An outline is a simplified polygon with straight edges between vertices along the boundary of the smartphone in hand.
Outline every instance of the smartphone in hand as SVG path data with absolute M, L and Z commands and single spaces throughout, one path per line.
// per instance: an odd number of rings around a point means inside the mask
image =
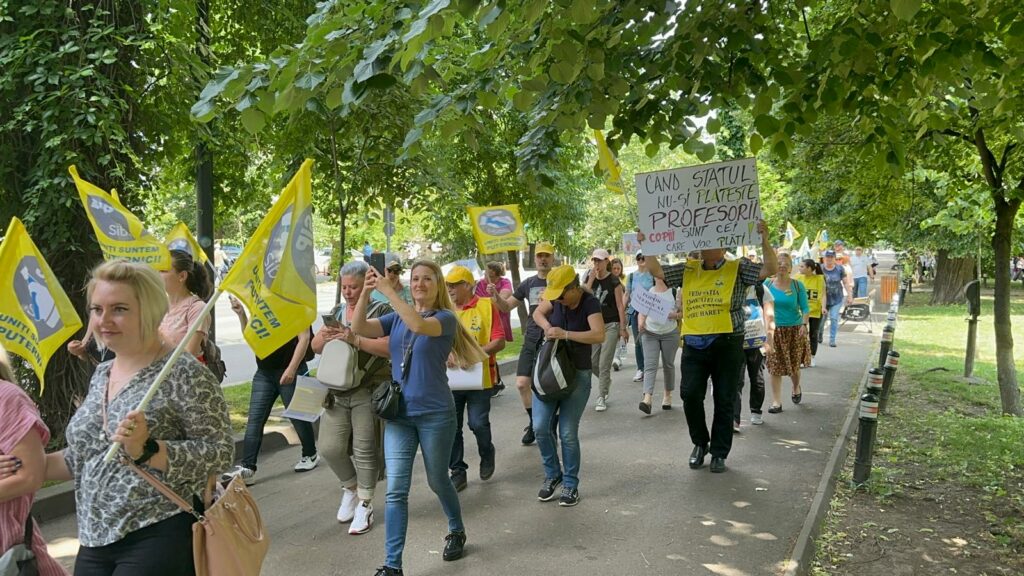
M 385 269 L 385 254 L 381 252 L 375 252 L 370 255 L 370 264 L 377 272 L 381 278 L 386 278 Z
M 336 329 L 341 329 L 342 325 L 333 315 L 327 314 L 322 315 L 322 320 L 324 325 Z

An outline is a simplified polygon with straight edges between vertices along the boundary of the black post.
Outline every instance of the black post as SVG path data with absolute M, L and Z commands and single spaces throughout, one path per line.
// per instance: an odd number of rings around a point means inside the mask
M 879 404 L 879 411 L 882 415 L 886 413 L 887 404 L 889 396 L 896 372 L 898 367 L 900 355 L 897 351 L 889 351 L 884 367 L 884 372 L 882 384 L 882 389 Z
M 980 314 L 980 295 L 979 282 L 976 280 L 969 283 L 965 286 L 965 294 L 968 310 L 968 338 L 965 357 L 964 370 L 964 378 L 970 378 L 973 376 L 973 371 L 976 354 L 976 347 L 978 318 Z
M 891 324 L 887 324 L 883 330 L 880 346 L 880 351 L 877 364 L 878 368 L 883 367 L 888 354 L 892 347 L 893 343 L 895 329 Z
M 214 234 L 213 191 L 213 163 L 212 154 L 203 136 L 198 134 L 199 139 L 196 145 L 196 165 L 197 241 L 210 262 L 214 262 Z M 197 0 L 196 28 L 197 32 L 196 51 L 204 65 L 209 66 L 210 62 L 209 55 L 210 36 L 208 0 Z M 209 337 L 215 341 L 215 326 L 216 314 L 210 313 Z
M 862 485 L 869 479 L 872 467 L 873 447 L 877 425 L 878 409 L 878 397 L 871 387 L 870 375 L 868 392 L 861 396 L 858 435 L 854 467 L 853 482 L 858 485 Z

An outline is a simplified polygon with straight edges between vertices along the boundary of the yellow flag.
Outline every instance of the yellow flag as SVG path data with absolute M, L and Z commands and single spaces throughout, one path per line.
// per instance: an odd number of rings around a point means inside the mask
M 180 250 L 189 253 L 193 259 L 201 264 L 206 264 L 208 261 L 206 254 L 201 248 L 186 224 L 182 222 L 178 222 L 165 237 L 165 244 L 169 250 Z
M 620 194 L 624 194 L 624 187 L 619 163 L 605 141 L 602 131 L 596 129 L 594 132 L 598 150 L 599 166 L 603 173 L 605 186 L 611 191 Z
M 783 248 L 789 249 L 793 246 L 795 239 L 801 236 L 801 235 L 793 225 L 791 222 L 787 221 L 786 225 L 785 240 L 784 238 Z
M 71 302 L 43 257 L 31 239 L 20 220 L 13 217 L 0 248 L 0 340 L 7 350 L 22 357 L 31 364 L 40 382 L 40 394 L 43 390 L 45 369 L 54 352 L 71 336 L 81 328 L 82 323 Z
M 317 309 L 311 199 L 311 172 L 312 160 L 306 159 L 265 217 L 222 282 L 219 288 L 238 297 L 250 311 L 249 321 L 243 332 L 244 337 L 259 358 L 265 357 L 311 326 Z
M 93 227 L 105 258 L 109 260 L 118 259 L 147 264 L 158 270 L 169 270 L 171 265 L 169 252 L 166 246 L 146 230 L 141 221 L 122 205 L 117 197 L 84 180 L 79 177 L 76 167 L 73 165 L 68 168 L 74 180 L 87 215 Z
M 466 207 L 471 222 L 473 234 L 481 254 L 489 254 L 526 249 L 526 237 L 522 220 L 520 214 L 518 204 L 509 205 L 482 207 Z

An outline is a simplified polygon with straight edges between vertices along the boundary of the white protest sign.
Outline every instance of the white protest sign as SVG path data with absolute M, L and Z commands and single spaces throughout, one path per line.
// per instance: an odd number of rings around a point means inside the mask
M 634 231 L 633 233 L 624 233 L 622 236 L 622 253 L 626 255 L 634 255 L 637 251 L 641 250 L 641 246 L 637 239 L 637 235 Z
M 284 417 L 310 422 L 314 422 L 320 418 L 324 411 L 323 405 L 329 390 L 315 378 L 304 376 L 297 376 L 292 399 L 283 413 Z
M 630 293 L 630 305 L 639 313 L 647 316 L 657 321 L 667 321 L 669 315 L 673 310 L 673 303 L 647 290 L 640 289 Z
M 728 248 L 746 245 L 760 245 L 761 241 L 757 228 L 758 221 L 762 218 L 755 158 L 737 160 L 638 174 L 634 177 L 636 182 L 640 229 L 645 236 L 643 251 L 647 254 L 683 253 L 698 249 Z

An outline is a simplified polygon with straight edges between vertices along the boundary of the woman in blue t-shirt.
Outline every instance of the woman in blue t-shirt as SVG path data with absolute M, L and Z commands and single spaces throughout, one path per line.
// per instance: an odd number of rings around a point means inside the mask
M 578 435 L 579 423 L 591 392 L 592 346 L 605 341 L 605 325 L 598 299 L 581 288 L 578 276 L 570 265 L 563 265 L 549 272 L 543 298 L 533 315 L 533 319 L 544 332 L 546 339 L 560 339 L 570 342 L 570 356 L 576 369 L 575 388 L 568 397 L 557 401 L 544 401 L 534 394 L 532 413 L 534 430 L 545 473 L 545 480 L 538 495 L 540 501 L 554 500 L 558 485 L 563 484 L 559 504 L 563 506 L 575 506 L 579 500 L 578 488 L 581 453 Z M 564 464 L 564 475 L 559 461 L 555 443 L 551 430 L 551 422 L 556 410 Z
M 781 382 L 783 376 L 789 376 L 792 383 L 791 399 L 795 405 L 802 401 L 802 390 L 800 382 L 800 365 L 810 365 L 810 349 L 808 337 L 808 324 L 809 308 L 805 286 L 800 282 L 790 277 L 792 261 L 788 253 L 779 253 L 778 258 L 778 268 L 775 277 L 764 280 L 765 289 L 773 297 L 764 299 L 768 338 L 766 345 L 768 370 L 771 376 L 772 404 L 768 411 L 772 414 L 782 412 L 781 399 Z
M 384 441 L 387 484 L 385 515 L 385 564 L 376 572 L 377 576 L 400 576 L 408 521 L 408 494 L 410 490 L 413 463 L 418 447 L 422 453 L 428 484 L 438 497 L 448 520 L 448 533 L 443 553 L 443 560 L 454 560 L 462 557 L 466 538 L 458 495 L 448 475 L 448 464 L 456 432 L 456 415 L 446 373 L 449 357 L 457 365 L 464 367 L 486 360 L 487 355 L 458 321 L 443 281 L 441 268 L 433 261 L 416 261 L 411 268 L 411 289 L 414 305 L 407 304 L 389 282 L 383 281 L 373 268 L 369 270 L 354 313 L 352 328 L 357 335 L 370 338 L 388 336 L 393 379 L 402 382 L 402 414 L 385 427 Z M 395 311 L 376 319 L 367 319 L 368 300 L 375 289 L 385 296 Z M 408 373 L 403 380 L 403 367 L 406 351 L 410 350 Z

